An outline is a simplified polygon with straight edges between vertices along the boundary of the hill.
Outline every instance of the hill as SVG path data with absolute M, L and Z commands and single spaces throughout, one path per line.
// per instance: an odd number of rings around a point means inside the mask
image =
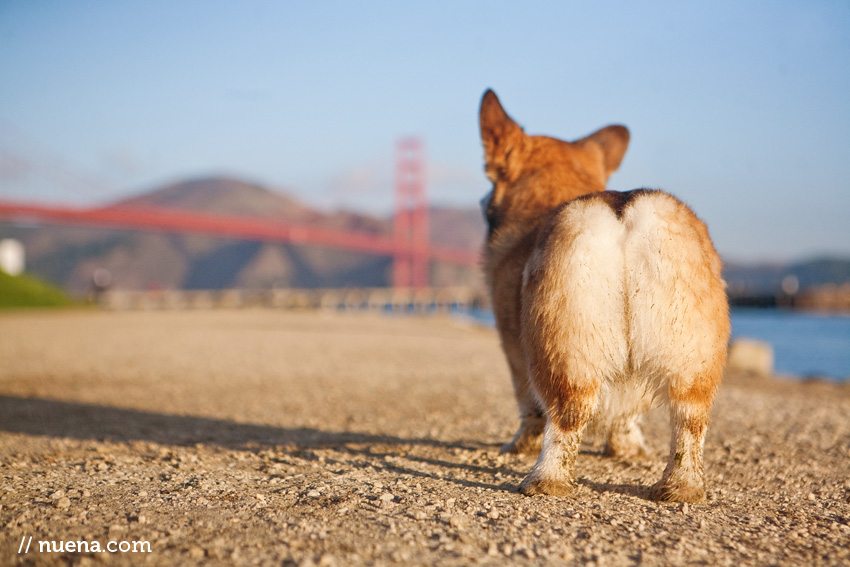
M 94 271 L 105 267 L 113 276 L 112 287 L 119 289 L 202 289 L 296 287 L 302 288 L 384 286 L 391 282 L 392 258 L 317 246 L 232 240 L 211 237 L 53 226 L 27 227 L 0 224 L 0 237 L 13 237 L 22 241 L 26 247 L 28 271 L 78 296 L 90 293 Z M 255 183 L 227 177 L 209 177 L 175 183 L 114 203 L 109 206 L 134 206 L 269 219 L 383 235 L 392 235 L 392 220 L 348 211 L 319 211 L 290 196 Z M 801 290 L 825 284 L 840 284 L 850 281 L 850 259 L 823 258 L 785 264 L 725 264 L 724 275 L 732 296 L 774 296 L 786 278 L 795 277 Z M 477 206 L 465 209 L 434 207 L 429 211 L 431 243 L 477 252 L 482 248 L 485 225 Z M 481 285 L 480 268 L 431 263 L 431 284 L 436 285 Z
M 76 295 L 87 294 L 91 289 L 94 270 L 106 268 L 112 275 L 112 287 L 118 289 L 222 289 L 236 287 L 252 289 L 279 287 L 350 287 L 383 286 L 390 284 L 392 260 L 387 257 L 310 245 L 245 241 L 210 237 L 56 226 L 28 227 L 0 225 L 0 236 L 16 237 L 25 244 L 29 270 Z M 289 195 L 238 179 L 212 176 L 170 185 L 120 201 L 109 206 L 155 207 L 165 209 L 268 219 L 376 234 L 391 234 L 393 221 L 346 211 L 323 212 L 307 206 Z M 484 233 L 483 223 L 476 210 L 434 209 L 431 216 L 432 240 L 435 244 L 479 251 Z M 480 278 L 477 268 L 434 264 L 432 268 L 432 285 L 476 284 Z

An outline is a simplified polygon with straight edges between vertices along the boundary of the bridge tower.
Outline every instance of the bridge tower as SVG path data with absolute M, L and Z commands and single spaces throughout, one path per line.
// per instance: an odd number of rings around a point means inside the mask
M 393 256 L 393 287 L 405 287 L 421 288 L 429 286 L 429 240 L 428 207 L 426 194 L 423 145 L 417 137 L 398 140 L 396 150 L 394 238 L 395 248 Z

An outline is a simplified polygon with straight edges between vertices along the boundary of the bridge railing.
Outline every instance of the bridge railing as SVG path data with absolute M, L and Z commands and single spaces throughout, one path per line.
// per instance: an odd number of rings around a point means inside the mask
M 417 313 L 466 311 L 489 307 L 489 298 L 484 290 L 471 287 L 440 287 L 419 289 L 407 288 L 288 289 L 255 290 L 243 289 L 211 290 L 153 290 L 147 291 L 111 290 L 100 293 L 95 299 L 103 309 L 118 311 L 135 310 L 191 310 L 257 308 L 344 311 L 399 312 Z

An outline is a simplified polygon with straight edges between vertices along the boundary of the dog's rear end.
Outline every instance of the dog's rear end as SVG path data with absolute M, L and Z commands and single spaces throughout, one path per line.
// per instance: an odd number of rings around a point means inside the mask
M 526 266 L 522 291 L 522 336 L 531 379 L 549 418 L 540 461 L 521 487 L 524 493 L 564 494 L 572 490 L 572 468 L 583 431 L 594 420 L 608 431 L 608 453 L 624 456 L 642 453 L 643 445 L 637 420 L 656 396 L 669 403 L 673 428 L 671 459 L 661 481 L 654 488 L 655 498 L 688 501 L 700 500 L 705 493 L 701 456 L 711 405 L 722 374 L 729 331 L 719 261 L 710 244 L 704 225 L 682 203 L 661 191 L 638 191 L 606 199 L 611 193 L 601 193 L 568 202 L 548 224 Z
M 530 449 L 542 423 L 535 410 L 547 416 L 542 449 L 538 462 L 519 488 L 526 494 L 569 494 L 575 487 L 574 463 L 584 430 L 594 421 L 608 431 L 607 453 L 627 457 L 644 451 L 638 419 L 656 397 L 669 403 L 673 431 L 669 463 L 661 479 L 652 489 L 655 499 L 690 501 L 702 499 L 705 489 L 701 454 L 710 410 L 722 374 L 729 331 L 728 311 L 719 260 L 703 223 L 681 202 L 661 191 L 603 192 L 607 163 L 618 164 L 625 147 L 611 161 L 602 142 L 600 185 L 542 188 L 554 169 L 581 169 L 575 179 L 593 177 L 594 170 L 569 154 L 573 145 L 557 146 L 557 159 L 540 161 L 541 148 L 557 140 L 522 135 L 527 139 L 516 138 L 504 159 L 509 160 L 514 147 L 525 147 L 528 160 L 499 167 L 499 171 L 516 170 L 512 182 L 496 176 L 493 196 L 501 188 L 499 220 L 502 227 L 491 225 L 487 266 L 500 333 L 511 366 L 523 422 L 509 450 Z M 487 94 L 482 104 L 482 135 L 488 148 L 484 119 Z M 517 290 L 517 305 L 510 305 L 511 289 Z M 510 203 L 525 203 L 517 212 Z

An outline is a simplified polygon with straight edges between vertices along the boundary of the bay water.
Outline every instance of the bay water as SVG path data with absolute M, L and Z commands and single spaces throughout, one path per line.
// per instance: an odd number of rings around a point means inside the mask
M 736 308 L 731 311 L 732 338 L 753 338 L 772 344 L 775 357 L 775 372 L 779 375 L 798 378 L 825 378 L 833 380 L 850 380 L 850 315 L 838 314 L 823 314 L 784 309 L 756 309 Z M 494 327 L 495 321 L 491 311 L 476 311 L 467 314 L 480 323 Z

